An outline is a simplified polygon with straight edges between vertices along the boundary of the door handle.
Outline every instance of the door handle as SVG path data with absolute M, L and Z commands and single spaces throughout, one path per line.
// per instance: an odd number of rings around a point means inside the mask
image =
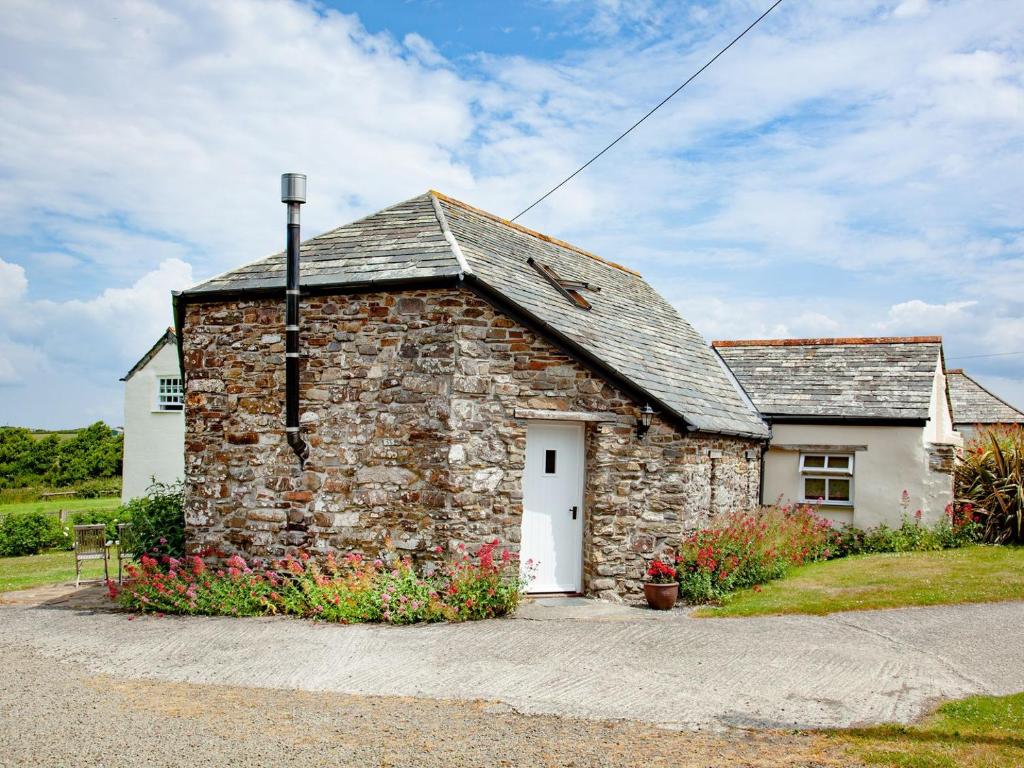
M 578 510 L 578 506 L 572 506 L 570 512 L 571 510 L 572 515 L 572 519 L 575 520 L 577 519 Z

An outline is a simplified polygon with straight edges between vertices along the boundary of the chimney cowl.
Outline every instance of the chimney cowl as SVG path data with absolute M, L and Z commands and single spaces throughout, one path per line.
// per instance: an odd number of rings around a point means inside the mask
M 284 173 L 281 178 L 281 201 L 285 203 L 299 203 L 301 204 L 306 202 L 306 175 L 298 173 Z

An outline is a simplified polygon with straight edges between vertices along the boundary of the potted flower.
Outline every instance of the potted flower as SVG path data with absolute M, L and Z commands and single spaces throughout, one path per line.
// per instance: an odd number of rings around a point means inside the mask
M 675 566 L 657 559 L 653 561 L 647 571 L 648 580 L 644 585 L 644 593 L 650 607 L 657 610 L 668 610 L 673 607 L 677 599 L 679 591 L 679 586 Z

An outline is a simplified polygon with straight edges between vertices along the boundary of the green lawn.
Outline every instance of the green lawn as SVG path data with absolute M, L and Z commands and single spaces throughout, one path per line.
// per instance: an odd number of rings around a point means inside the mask
M 0 558 L 0 592 L 15 590 L 44 585 L 73 582 L 75 577 L 74 555 L 72 551 L 50 551 L 36 555 Z M 103 579 L 102 561 L 88 561 L 83 564 L 83 579 Z M 110 548 L 110 577 L 116 579 L 117 572 L 116 549 Z
M 1024 765 L 1024 693 L 1001 697 L 976 697 L 944 704 L 933 714 L 919 724 L 908 726 L 886 725 L 829 732 L 829 738 L 840 742 L 855 756 L 869 765 L 890 766 L 894 768 L 1015 768 Z
M 72 497 L 58 497 L 60 498 L 37 501 L 0 504 L 0 515 L 21 513 L 35 511 L 56 514 L 62 509 L 73 511 L 105 511 L 117 509 L 120 505 L 120 497 L 108 497 L 79 499 Z
M 763 585 L 759 591 L 749 589 L 738 592 L 721 606 L 706 606 L 697 610 L 694 615 L 708 617 L 727 617 L 795 613 L 823 615 L 831 612 L 895 607 L 1024 599 L 1024 547 L 998 547 L 975 545 L 959 549 L 935 552 L 865 555 L 812 564 L 797 569 L 787 578 Z

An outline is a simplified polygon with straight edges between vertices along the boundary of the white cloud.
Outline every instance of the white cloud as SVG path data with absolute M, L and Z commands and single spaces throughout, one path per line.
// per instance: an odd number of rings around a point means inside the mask
M 457 62 L 443 58 L 444 42 L 412 32 L 401 39 L 367 32 L 356 18 L 302 2 L 105 2 L 71 5 L 50 0 L 10 0 L 0 32 L 0 215 L 6 236 L 28 244 L 5 252 L 0 288 L 35 308 L 1 329 L 0 357 L 24 376 L 43 365 L 66 366 L 61 374 L 113 381 L 167 321 L 165 287 L 184 280 L 189 263 L 198 279 L 281 248 L 283 209 L 277 201 L 277 174 L 290 169 L 310 174 L 310 200 L 304 211 L 304 231 L 311 234 L 433 187 L 510 216 L 585 160 L 682 81 L 761 10 L 742 0 L 714 4 L 554 0 L 591 34 L 554 61 L 482 54 Z M 755 336 L 942 332 L 959 354 L 1002 351 L 1023 335 L 1024 226 L 1018 201 L 1024 169 L 1024 6 L 1011 0 L 953 3 L 837 1 L 785 4 L 647 123 L 522 221 L 640 269 L 708 336 Z M 1024 368 L 1010 362 L 982 364 L 1005 378 L 1024 380 Z M 0 420 L 24 413 L 23 403 L 6 390 Z M 12 362 L 11 346 L 43 357 Z M 105 391 L 98 388 L 76 399 L 84 409 Z M 86 363 L 83 350 L 100 350 L 100 362 Z
M 199 271 L 209 274 L 277 247 L 280 238 L 276 186 L 280 172 L 298 169 L 310 175 L 310 202 L 305 211 L 310 231 L 329 228 L 370 206 L 381 206 L 437 185 L 461 184 L 469 174 L 450 152 L 472 132 L 470 107 L 474 86 L 432 66 L 438 62 L 425 39 L 407 38 L 415 57 L 390 37 L 368 34 L 353 17 L 293 2 L 186 2 L 173 4 L 96 2 L 70 9 L 63 3 L 29 0 L 6 5 L 0 47 L 6 51 L 0 85 L 0 162 L 7 178 L 0 190 L 0 215 L 14 227 L 42 223 L 60 238 L 66 226 L 77 230 L 69 245 L 72 252 L 141 274 L 169 255 L 158 252 L 176 242 L 195 246 Z M 127 222 L 140 247 L 107 251 L 105 240 L 120 233 Z
M 126 288 L 109 288 L 90 298 L 62 301 L 27 299 L 25 283 L 20 294 L 3 304 L 5 326 L 0 335 L 0 386 L 4 386 L 3 405 L 0 421 L 55 426 L 80 424 L 87 413 L 90 421 L 101 417 L 111 423 L 120 423 L 119 378 L 172 322 L 171 291 L 182 289 L 194 283 L 191 265 L 170 258 Z M 102 392 L 98 399 L 88 397 Z
M 945 329 L 961 324 L 968 320 L 968 309 L 977 305 L 977 301 L 953 301 L 941 304 L 930 304 L 917 298 L 890 306 L 887 319 L 877 324 L 878 330 L 882 332 L 895 332 L 908 335 L 919 333 L 926 335 L 940 333 Z
M 7 262 L 0 258 L 0 313 L 9 303 L 20 299 L 24 294 L 28 285 L 24 268 L 17 264 Z
M 412 53 L 424 64 L 431 67 L 442 66 L 447 65 L 447 61 L 430 41 L 416 33 L 407 33 L 403 39 L 403 43 L 408 50 Z
M 904 0 L 893 9 L 893 16 L 900 18 L 908 18 L 921 15 L 927 11 L 929 7 L 928 0 Z

